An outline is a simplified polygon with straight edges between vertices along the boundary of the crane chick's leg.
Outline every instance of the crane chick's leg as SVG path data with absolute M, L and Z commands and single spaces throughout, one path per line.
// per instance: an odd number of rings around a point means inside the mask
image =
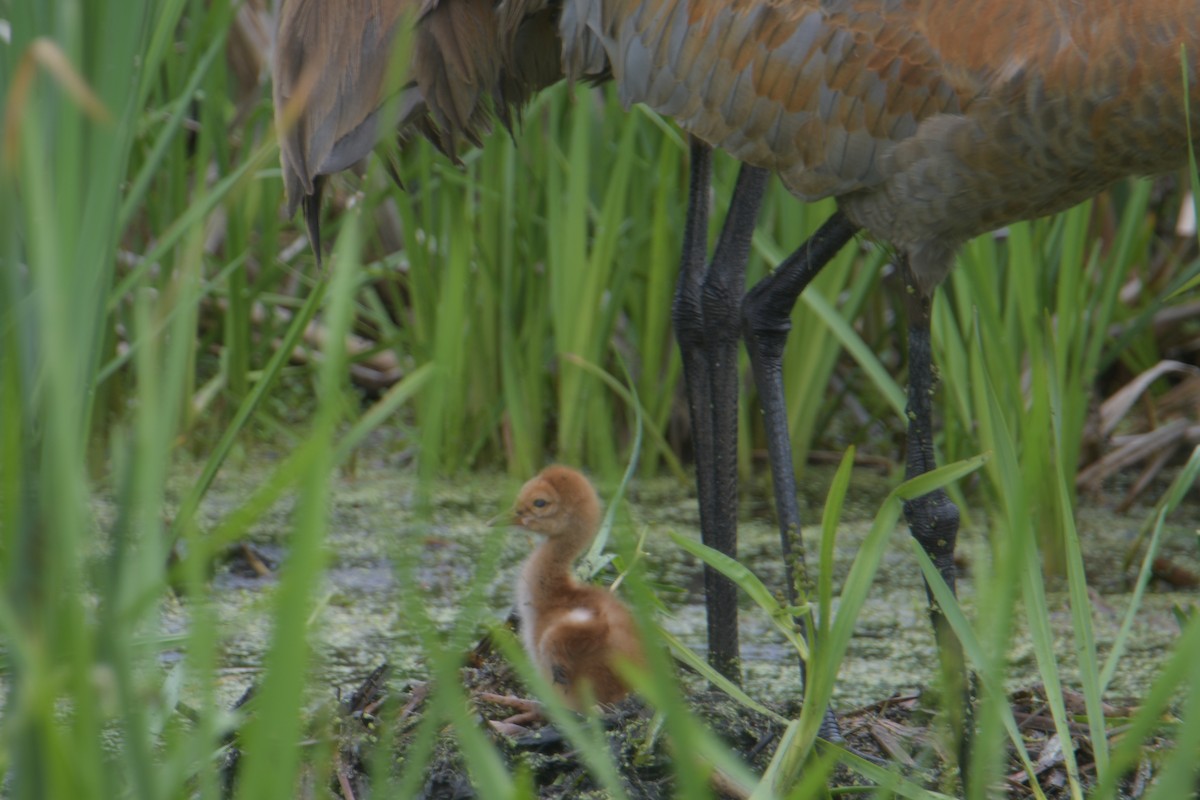
M 841 248 L 853 237 L 857 228 L 838 211 L 806 242 L 747 294 L 742 304 L 743 332 L 763 412 L 784 561 L 789 605 L 798 605 L 802 585 L 807 584 L 793 458 L 788 426 L 782 369 L 783 350 L 791 326 L 790 315 L 801 292 Z M 840 740 L 840 733 L 831 709 L 826 709 L 820 735 L 827 740 Z M 806 665 L 801 661 L 801 676 L 806 680 Z M 803 636 L 803 621 L 797 620 Z
M 736 558 L 737 484 L 738 307 L 743 289 L 745 265 L 767 175 L 764 170 L 743 166 L 712 261 L 706 265 L 709 191 L 711 179 L 711 148 L 697 140 L 692 140 L 689 197 L 682 261 L 672 309 L 673 326 L 681 352 L 693 434 L 702 538 L 705 544 Z M 726 677 L 740 682 L 736 586 L 707 565 L 704 570 L 709 662 Z
M 932 356 L 931 333 L 931 309 L 933 293 L 922 288 L 906 256 L 901 256 L 900 263 L 905 292 L 908 327 L 909 378 L 907 415 L 908 419 L 906 478 L 911 479 L 936 468 L 933 442 L 932 400 L 936 385 Z M 954 554 L 959 522 L 959 510 L 942 488 L 906 502 L 904 509 L 911 533 L 930 558 L 953 594 L 956 588 L 956 568 Z M 960 752 L 960 769 L 965 770 L 972 722 L 969 683 L 962 646 L 950 627 L 926 582 L 930 613 L 941 661 L 944 686 L 953 729 L 962 732 Z

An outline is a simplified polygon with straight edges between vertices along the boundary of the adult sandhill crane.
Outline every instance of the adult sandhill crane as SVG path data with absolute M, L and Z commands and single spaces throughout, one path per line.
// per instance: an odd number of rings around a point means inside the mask
M 683 356 L 694 433 L 704 542 L 732 554 L 736 544 L 736 348 L 739 337 L 747 343 L 764 411 L 780 526 L 785 549 L 800 529 L 780 375 L 790 309 L 811 278 L 859 230 L 893 247 L 906 285 L 909 320 L 909 477 L 932 468 L 930 303 L 961 242 L 1005 224 L 1066 209 L 1126 175 L 1166 172 L 1186 163 L 1188 139 L 1183 76 L 1187 75 L 1191 108 L 1200 110 L 1200 19 L 1194 0 L 674 0 L 506 0 L 494 8 L 488 0 L 286 0 L 276 56 L 277 115 L 309 74 L 317 75 L 294 127 L 284 127 L 283 162 L 290 207 L 301 201 L 314 235 L 321 176 L 343 168 L 371 150 L 387 39 L 401 7 L 414 6 L 416 42 L 401 118 L 450 148 L 454 138 L 482 128 L 489 93 L 502 114 L 564 71 L 573 78 L 613 79 L 625 104 L 642 103 L 673 119 L 693 137 L 688 213 L 673 319 Z M 773 171 L 801 201 L 835 196 L 840 210 L 772 274 L 743 296 L 744 267 L 766 177 Z M 911 531 L 953 589 L 958 510 L 940 490 L 905 505 Z M 737 671 L 736 604 L 732 585 L 706 574 L 710 659 L 730 675 Z M 711 147 L 724 148 L 744 164 L 712 261 L 705 254 Z M 930 611 L 944 653 L 956 646 L 935 604 Z M 518 71 L 516 58 L 539 67 Z M 1199 110 L 1190 122 L 1200 132 Z

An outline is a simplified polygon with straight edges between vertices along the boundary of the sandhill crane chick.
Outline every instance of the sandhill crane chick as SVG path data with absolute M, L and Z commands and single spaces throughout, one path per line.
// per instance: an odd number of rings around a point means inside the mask
M 573 577 L 571 567 L 576 557 L 591 543 L 601 523 L 601 501 L 585 476 L 563 465 L 550 466 L 523 485 L 511 513 L 511 524 L 544 537 L 522 567 L 515 591 L 523 644 L 530 657 L 561 694 L 568 706 L 579 711 L 589 696 L 602 703 L 615 703 L 628 694 L 628 687 L 613 666 L 620 661 L 643 666 L 644 653 L 631 612 L 610 592 L 600 587 L 582 584 Z

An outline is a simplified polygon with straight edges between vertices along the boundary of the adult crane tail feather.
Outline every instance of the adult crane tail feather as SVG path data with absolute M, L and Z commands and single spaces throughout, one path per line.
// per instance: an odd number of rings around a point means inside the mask
M 502 36 L 498 13 L 490 0 L 286 0 L 280 13 L 273 68 L 276 124 L 280 132 L 281 160 L 289 217 L 301 206 L 314 250 L 319 259 L 321 180 L 317 180 L 361 163 L 387 134 L 380 130 L 381 114 L 393 103 L 397 137 L 401 146 L 416 133 L 426 138 L 455 163 L 461 140 L 479 147 L 494 118 L 511 129 L 513 117 L 535 92 L 560 79 L 558 28 L 551 10 L 525 15 L 510 10 L 512 29 Z M 401 24 L 411 25 L 410 53 L 401 86 L 390 85 L 392 48 Z

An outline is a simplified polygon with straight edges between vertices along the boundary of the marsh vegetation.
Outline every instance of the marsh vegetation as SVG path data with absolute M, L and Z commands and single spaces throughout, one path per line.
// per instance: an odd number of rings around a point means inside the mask
M 641 688 L 655 710 L 646 734 L 664 753 L 665 791 L 703 797 L 712 771 L 758 797 L 817 797 L 834 765 L 883 796 L 930 797 L 961 791 L 934 764 L 937 718 L 911 723 L 932 737 L 878 764 L 814 743 L 817 701 L 831 695 L 839 711 L 936 689 L 918 558 L 899 523 L 904 423 L 903 307 L 887 250 L 867 240 L 846 249 L 801 298 L 784 367 L 819 631 L 805 709 L 798 704 L 794 647 L 778 628 L 780 580 L 756 402 L 747 380 L 741 399 L 744 563 L 767 589 L 761 605 L 745 601 L 745 694 L 733 706 L 781 716 L 756 769 L 747 768 L 715 723 L 696 725 L 685 700 L 706 686 L 694 556 L 667 534 L 695 538 L 688 428 L 668 316 L 685 202 L 687 148 L 677 129 L 642 109 L 623 110 L 608 91 L 559 86 L 536 97 L 513 136 L 496 132 L 455 166 L 419 142 L 402 155 L 399 190 L 378 163 L 333 184 L 326 212 L 332 258 L 318 271 L 296 222 L 285 219 L 263 57 L 272 23 L 266 4 L 189 0 L 0 2 L 0 108 L 0 565 L 1 791 L 15 798 L 332 797 L 371 783 L 375 796 L 410 797 L 447 741 L 461 752 L 466 785 L 483 797 L 535 797 L 535 779 L 478 720 L 459 676 L 465 655 L 489 632 L 518 680 L 530 675 L 511 639 L 498 629 L 522 543 L 483 527 L 521 482 L 551 459 L 585 467 L 617 510 L 605 580 L 625 575 L 622 590 L 665 646 Z M 1193 792 L 1200 733 L 1200 624 L 1194 618 L 1200 399 L 1196 234 L 1187 222 L 1188 174 L 1126 183 L 1071 211 L 971 241 L 933 309 L 942 473 L 966 517 L 964 613 L 950 614 L 980 681 L 972 795 L 1178 798 Z M 829 202 L 803 206 L 772 184 L 755 237 L 749 281 L 762 275 L 831 213 Z M 595 721 L 548 712 L 593 783 L 620 797 L 624 786 Z M 349 692 L 382 660 L 393 664 L 383 705 L 346 722 L 332 687 Z M 737 165 L 719 160 L 713 197 L 718 219 Z M 358 785 L 343 782 L 345 726 L 353 723 Z M 418 720 L 405 712 L 413 684 L 433 679 Z M 232 789 L 220 769 L 232 747 L 241 755 Z M 231 708 L 251 683 L 253 700 Z

